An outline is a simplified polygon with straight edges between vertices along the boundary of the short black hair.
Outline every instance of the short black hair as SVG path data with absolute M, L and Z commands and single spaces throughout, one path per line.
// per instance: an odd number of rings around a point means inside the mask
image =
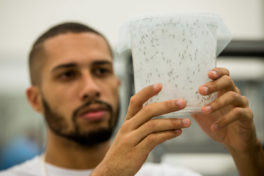
M 61 34 L 70 33 L 80 33 L 87 32 L 94 33 L 104 38 L 108 46 L 110 54 L 113 58 L 113 52 L 111 47 L 104 35 L 99 32 L 91 27 L 77 22 L 66 22 L 54 26 L 49 29 L 40 36 L 37 39 L 34 43 L 29 54 L 29 68 L 31 83 L 33 85 L 38 85 L 40 82 L 40 77 L 41 67 L 43 64 L 43 44 L 46 40 L 59 35 Z

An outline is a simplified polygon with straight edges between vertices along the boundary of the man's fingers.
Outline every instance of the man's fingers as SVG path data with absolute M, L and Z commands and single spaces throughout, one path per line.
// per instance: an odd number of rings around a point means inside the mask
M 229 76 L 230 74 L 229 70 L 225 68 L 215 67 L 217 68 L 212 69 L 208 74 L 209 78 L 213 80 L 215 80 L 223 76 L 224 75 L 225 75 Z
M 186 105 L 186 101 L 183 99 L 179 99 L 175 100 L 170 100 L 162 102 L 155 103 L 149 104 L 143 107 L 134 117 L 130 119 L 128 123 L 130 124 L 130 129 L 135 129 L 137 128 L 152 118 L 158 116 L 165 114 L 183 109 Z
M 133 133 L 135 145 L 138 143 L 147 136 L 153 133 L 156 133 L 166 131 L 175 130 L 188 127 L 191 125 L 191 121 L 190 120 L 186 118 L 182 119 L 172 118 L 165 118 L 163 119 L 153 119 L 141 126 L 136 130 Z
M 221 129 L 227 126 L 236 121 L 238 121 L 242 122 L 247 123 L 251 121 L 252 121 L 253 115 L 253 113 L 251 109 L 250 108 L 246 108 L 236 107 L 225 116 L 221 118 L 220 118 L 211 126 L 211 130 L 214 131 Z
M 207 105 L 202 107 L 202 112 L 207 113 L 212 113 L 222 108 L 230 105 L 243 107 L 247 107 L 248 105 L 248 100 L 245 96 L 241 96 L 241 95 L 233 91 L 230 91 L 226 93 L 218 98 L 214 101 Z
M 180 135 L 181 135 L 182 131 L 181 129 L 177 129 L 177 130 L 166 131 L 157 133 L 153 133 L 144 138 L 136 147 L 139 150 L 143 152 L 141 153 L 149 153 L 155 147 L 159 144 L 160 144 L 168 140 L 176 137 Z
M 230 90 L 231 91 L 237 91 L 237 90 L 233 81 L 229 76 L 225 75 L 214 81 L 209 82 L 205 84 L 200 87 L 199 88 L 199 92 L 203 95 L 208 95 L 214 92 L 226 90 L 226 91 Z
M 130 119 L 132 117 L 141 109 L 143 105 L 148 99 L 157 94 L 161 91 L 162 87 L 163 86 L 159 83 L 154 85 L 148 86 L 144 88 L 139 92 L 131 97 L 126 118 L 126 120 Z

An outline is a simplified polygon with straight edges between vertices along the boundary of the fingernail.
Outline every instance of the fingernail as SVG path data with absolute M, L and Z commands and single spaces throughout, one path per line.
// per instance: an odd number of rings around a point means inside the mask
M 219 129 L 219 125 L 218 124 L 214 124 L 212 127 L 213 130 L 215 131 Z
M 161 85 L 162 84 L 158 83 L 153 85 L 154 90 L 156 90 L 160 89 Z
M 185 127 L 188 127 L 190 123 L 190 120 L 188 119 L 183 119 L 182 121 Z
M 218 75 L 218 73 L 217 72 L 213 70 L 212 72 L 211 70 L 211 74 L 215 77 L 219 76 Z
M 204 112 L 209 113 L 211 112 L 211 106 L 205 106 L 204 108 Z
M 176 102 L 176 104 L 179 108 L 183 108 L 185 105 L 185 101 L 183 99 L 180 99 L 176 100 L 175 104 Z
M 178 129 L 176 129 L 175 132 L 178 136 L 179 135 L 182 133 L 182 130 Z
M 205 92 L 203 93 L 208 93 L 208 87 L 204 86 L 203 85 L 202 90 Z

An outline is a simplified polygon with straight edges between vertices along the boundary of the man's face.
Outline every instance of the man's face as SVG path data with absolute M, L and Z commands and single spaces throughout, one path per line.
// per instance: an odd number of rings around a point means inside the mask
M 49 39 L 43 43 L 46 57 L 41 74 L 41 82 L 40 89 L 44 114 L 49 127 L 56 134 L 83 144 L 95 144 L 109 139 L 117 120 L 119 104 L 118 92 L 119 82 L 113 71 L 113 60 L 106 42 L 102 37 L 96 34 L 87 32 L 85 33 L 68 33 L 59 35 Z

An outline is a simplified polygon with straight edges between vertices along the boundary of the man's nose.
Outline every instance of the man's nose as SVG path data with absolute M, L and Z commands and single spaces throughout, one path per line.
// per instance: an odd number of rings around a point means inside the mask
M 97 83 L 95 78 L 93 78 L 91 74 L 87 74 L 85 75 L 84 75 L 81 81 L 81 87 L 82 87 L 80 92 L 80 96 L 83 101 L 87 100 L 88 99 L 98 98 L 100 95 L 100 89 Z

